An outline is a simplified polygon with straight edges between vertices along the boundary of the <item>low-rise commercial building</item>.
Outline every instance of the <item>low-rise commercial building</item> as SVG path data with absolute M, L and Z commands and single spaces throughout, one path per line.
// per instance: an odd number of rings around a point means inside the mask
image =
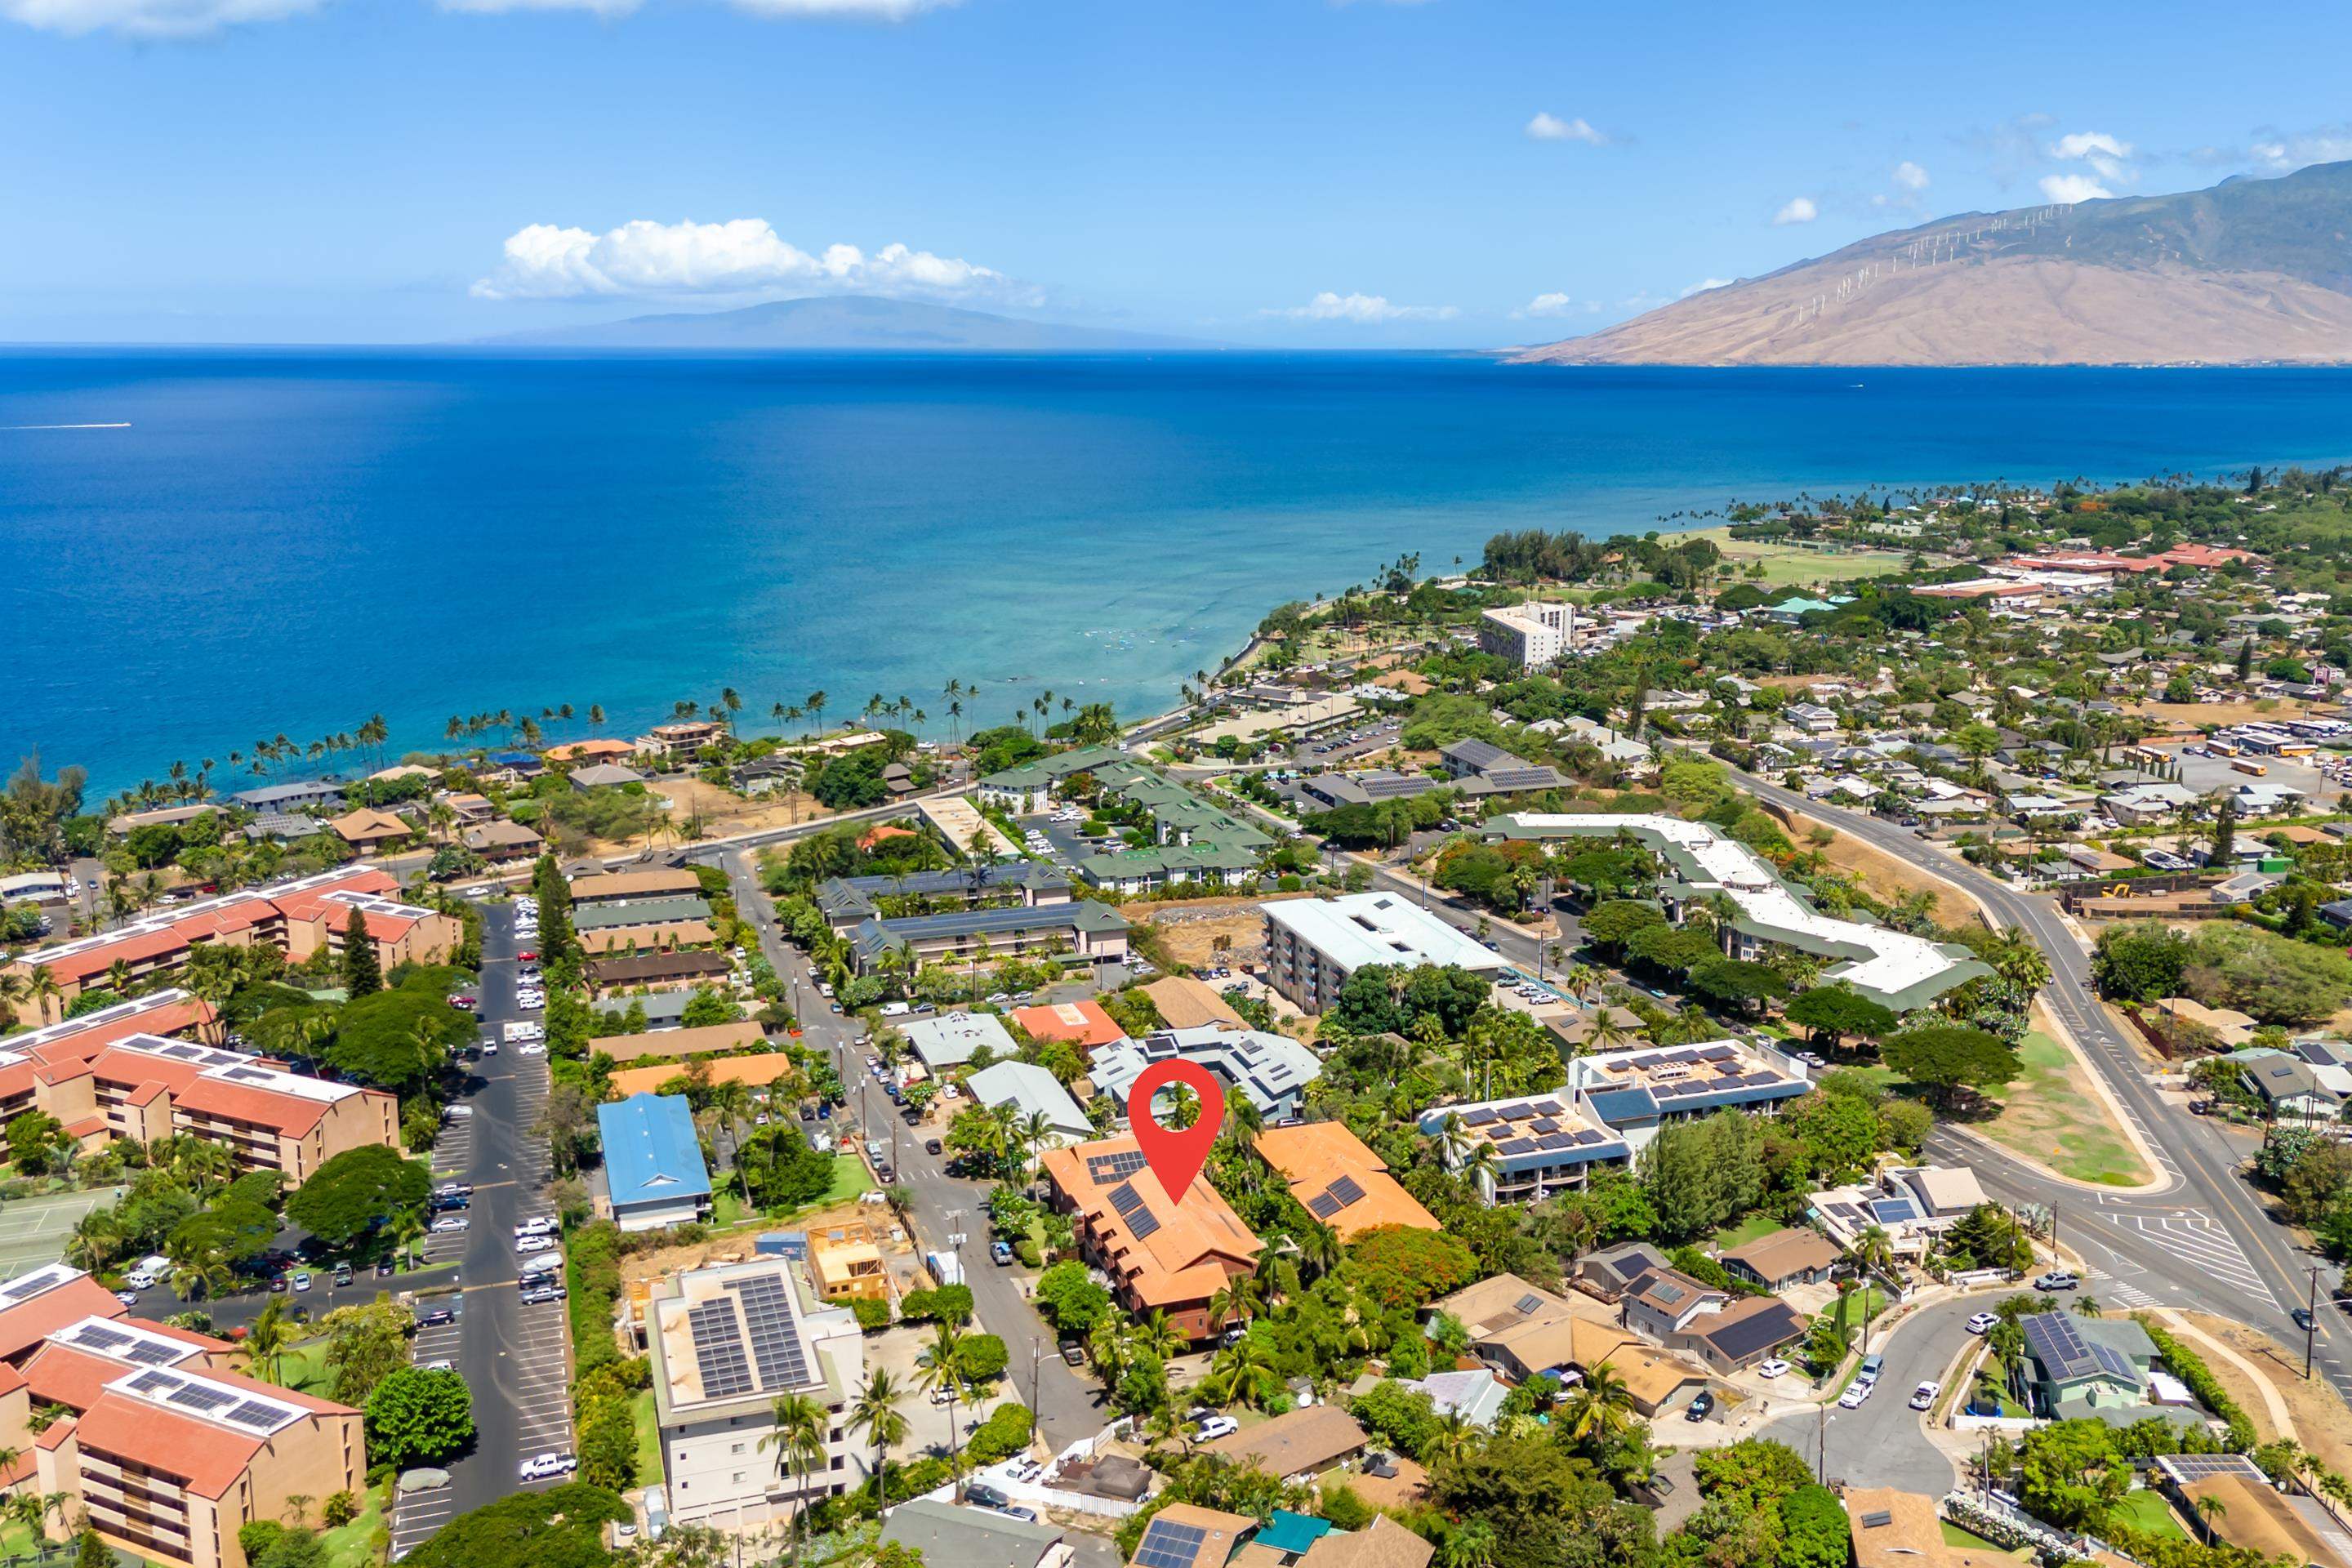
M 997 1510 L 973 1505 L 962 1506 L 929 1498 L 919 1498 L 893 1508 L 882 1530 L 881 1541 L 918 1552 L 924 1568 L 1067 1568 L 1074 1552 L 1058 1525 L 1029 1522 Z
M 814 890 L 817 906 L 836 933 L 846 932 L 868 920 L 936 913 L 944 910 L 1004 905 L 1036 907 L 1068 903 L 1073 896 L 1067 876 L 1045 862 L 1022 860 L 1004 863 L 899 875 L 827 879 Z
M 1372 964 L 1413 967 L 1423 963 L 1456 967 L 1493 977 L 1505 968 L 1503 958 L 1398 894 L 1372 892 L 1326 899 L 1276 900 L 1263 904 L 1266 977 L 1275 989 L 1307 1014 L 1323 1012 L 1354 970 Z
M 1132 1135 L 1047 1151 L 1041 1162 L 1057 1206 L 1073 1215 L 1084 1259 L 1108 1275 L 1122 1310 L 1140 1317 L 1160 1310 L 1188 1341 L 1208 1338 L 1222 1327 L 1208 1304 L 1232 1279 L 1252 1273 L 1263 1245 L 1205 1179 L 1197 1179 L 1179 1205 L 1162 1188 Z
M 1899 1014 L 1926 1005 L 1952 989 L 1991 972 L 1966 948 L 1822 913 L 1781 879 L 1754 850 L 1704 824 L 1664 816 L 1520 813 L 1498 818 L 1489 830 L 1499 838 L 1542 841 L 1582 837 L 1611 839 L 1627 834 L 1664 858 L 1680 879 L 1660 888 L 1660 895 L 1672 917 L 1721 895 L 1728 898 L 1738 912 L 1718 925 L 1728 953 L 1737 959 L 1759 959 L 1769 946 L 1784 946 L 1833 961 L 1822 976 L 1830 983 L 1843 983 Z
M 711 1203 L 711 1185 L 688 1104 L 682 1096 L 639 1094 L 599 1106 L 597 1110 L 604 1156 L 599 1208 L 625 1232 L 658 1229 L 699 1219 Z
M 977 1103 L 992 1108 L 1012 1104 L 1022 1126 L 1029 1126 L 1032 1118 L 1042 1117 L 1045 1131 L 1039 1148 L 1092 1139 L 1095 1130 L 1087 1114 L 1051 1071 L 1030 1063 L 1003 1060 L 970 1075 L 963 1087 Z
M 1569 1064 L 1568 1089 L 1596 1121 L 1611 1128 L 1638 1154 L 1664 1125 L 1735 1108 L 1754 1114 L 1770 1114 L 1789 1101 L 1811 1092 L 1811 1085 L 1804 1066 L 1777 1048 L 1727 1038 L 1689 1047 L 1615 1051 L 1575 1058 Z
M 620 900 L 701 896 L 701 884 L 693 870 L 680 867 L 618 872 L 593 872 L 571 878 L 567 889 L 576 913 L 583 906 Z
M 954 1011 L 929 1016 L 898 1019 L 896 1024 L 911 1051 L 933 1075 L 967 1064 L 984 1048 L 997 1061 L 1016 1057 L 1018 1045 L 995 1015 L 982 1012 Z
M 679 949 L 590 960 L 583 966 L 583 976 L 594 997 L 607 998 L 639 988 L 656 992 L 725 983 L 732 973 L 732 966 L 725 954 L 709 949 Z

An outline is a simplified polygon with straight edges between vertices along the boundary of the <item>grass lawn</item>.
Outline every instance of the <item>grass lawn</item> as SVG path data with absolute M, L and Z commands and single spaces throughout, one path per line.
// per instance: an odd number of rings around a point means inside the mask
M 331 1374 L 323 1362 L 328 1341 L 323 1336 L 288 1346 L 278 1357 L 276 1382 L 281 1386 L 320 1397 L 331 1397 Z
M 649 1389 L 637 1394 L 632 1401 L 632 1414 L 635 1435 L 636 1483 L 641 1486 L 656 1482 L 664 1475 L 654 1393 Z
M 2147 1180 L 2149 1173 L 2135 1149 L 2108 1117 L 2106 1104 L 2095 1094 L 2072 1052 L 2050 1036 L 2036 1030 L 2028 1034 L 2019 1047 L 2025 1072 L 2001 1094 L 2002 1110 L 1991 1121 L 1976 1124 L 1976 1130 L 2003 1145 L 2050 1166 L 2063 1175 L 2084 1182 L 2131 1186 Z
M 1728 526 L 1670 536 L 1670 543 L 1695 537 L 1709 539 L 1722 550 L 1727 561 L 1721 570 L 1723 587 L 1745 582 L 1768 588 L 1790 584 L 1830 583 L 1878 576 L 1902 571 L 1909 560 L 1907 552 L 1857 551 L 1839 553 L 1761 542 L 1745 542 L 1730 539 Z M 1759 561 L 1765 569 L 1760 578 L 1748 575 L 1749 565 Z
M 2168 1501 L 2158 1491 L 2140 1489 L 2127 1493 L 2115 1507 L 2112 1517 L 2115 1522 L 2145 1532 L 2169 1539 L 2189 1540 L 2189 1534 Z
M 1835 1307 L 1835 1320 L 1855 1348 L 1859 1348 L 1861 1329 L 1864 1322 L 1879 1315 L 1886 1306 L 1884 1293 L 1874 1285 L 1840 1295 Z
M 1944 1543 L 1954 1547 L 2024 1557 L 2025 1552 L 2007 1552 L 2000 1546 L 1949 1521 L 1941 1521 L 1940 1525 Z
M 1738 1247 L 1784 1228 L 1780 1223 L 1768 1215 L 1760 1213 L 1752 1215 L 1737 1225 L 1718 1230 L 1704 1244 L 1705 1249 L 1717 1252 Z
M 369 1487 L 361 1495 L 363 1510 L 346 1525 L 322 1533 L 321 1543 L 325 1547 L 327 1568 L 361 1568 L 376 1561 L 375 1544 L 378 1532 L 386 1528 L 383 1507 L 384 1487 Z
M 722 1187 L 713 1193 L 714 1210 L 713 1224 L 719 1228 L 730 1228 L 744 1222 L 746 1212 L 739 1193 L 732 1188 Z

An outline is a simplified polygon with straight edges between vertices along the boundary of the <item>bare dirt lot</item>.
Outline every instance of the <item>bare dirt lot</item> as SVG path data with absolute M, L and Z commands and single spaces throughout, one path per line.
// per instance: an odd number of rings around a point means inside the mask
M 2196 1325 L 2230 1346 L 2252 1363 L 2289 1408 L 2300 1443 L 2325 1464 L 2342 1474 L 2352 1470 L 2352 1410 L 2325 1379 L 2303 1380 L 2300 1347 L 2290 1349 L 2249 1326 L 2201 1314 L 2187 1314 Z M 2258 1392 L 2248 1388 L 2244 1373 L 2221 1357 L 2208 1357 L 2208 1365 L 2248 1411 L 2265 1439 L 2274 1436 L 2274 1426 Z
M 1151 925 L 1166 945 L 1170 958 L 1188 967 L 1210 966 L 1218 963 L 1254 962 L 1262 955 L 1264 923 L 1257 909 L 1269 898 L 1255 898 L 1129 902 L 1119 910 L 1131 922 Z M 1274 895 L 1274 897 L 1302 897 L 1306 894 Z M 1221 937 L 1226 944 L 1222 950 L 1217 944 Z
M 1926 892 L 1937 900 L 1932 912 L 1937 920 L 1948 923 L 1975 917 L 1975 906 L 1948 882 L 1801 813 L 1791 813 L 1793 830 L 1791 836 L 1801 843 L 1815 826 L 1828 826 L 1835 837 L 1822 852 L 1832 864 L 1857 877 L 1876 897 L 1890 900 L 1908 892 Z
M 692 777 L 651 782 L 647 787 L 673 802 L 672 819 L 679 826 L 699 814 L 708 836 L 720 837 L 803 824 L 831 815 L 830 810 L 805 794 L 779 792 L 754 798 L 741 796 Z
M 2223 703 L 2146 703 L 2126 706 L 2126 712 L 2190 728 L 2235 725 L 2261 720 L 2289 720 L 2335 709 L 2320 710 L 2298 700 L 2263 699 Z

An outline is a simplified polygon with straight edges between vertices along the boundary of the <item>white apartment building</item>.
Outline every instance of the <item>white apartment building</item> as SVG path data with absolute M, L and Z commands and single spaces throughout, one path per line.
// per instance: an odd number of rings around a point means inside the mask
M 1412 968 L 1423 964 L 1454 966 L 1493 978 L 1505 967 L 1502 957 L 1397 893 L 1373 892 L 1316 900 L 1287 900 L 1263 904 L 1267 978 L 1272 986 L 1307 1014 L 1321 1013 L 1353 971 L 1372 963 Z
M 672 1521 L 726 1526 L 786 1520 L 803 1501 L 856 1489 L 870 1474 L 859 1440 L 845 1429 L 845 1411 L 866 1381 L 861 1334 L 851 1310 L 822 1302 L 794 1262 L 764 1256 L 749 1262 L 693 1270 L 658 1282 L 645 1310 L 662 1455 Z M 775 1401 L 793 1393 L 809 1396 L 829 1414 L 824 1454 L 802 1481 L 784 1452 L 761 1443 L 773 1432 Z
M 1483 611 L 1477 634 L 1481 650 L 1511 661 L 1523 670 L 1541 669 L 1575 647 L 1580 629 L 1574 605 L 1531 603 Z

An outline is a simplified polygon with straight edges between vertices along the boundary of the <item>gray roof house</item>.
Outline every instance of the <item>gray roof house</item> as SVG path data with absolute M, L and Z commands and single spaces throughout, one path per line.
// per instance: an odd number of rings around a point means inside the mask
M 992 1510 L 921 1498 L 896 1506 L 881 1531 L 881 1540 L 918 1551 L 926 1568 L 1061 1568 L 1073 1555 L 1059 1527 L 1025 1521 Z

